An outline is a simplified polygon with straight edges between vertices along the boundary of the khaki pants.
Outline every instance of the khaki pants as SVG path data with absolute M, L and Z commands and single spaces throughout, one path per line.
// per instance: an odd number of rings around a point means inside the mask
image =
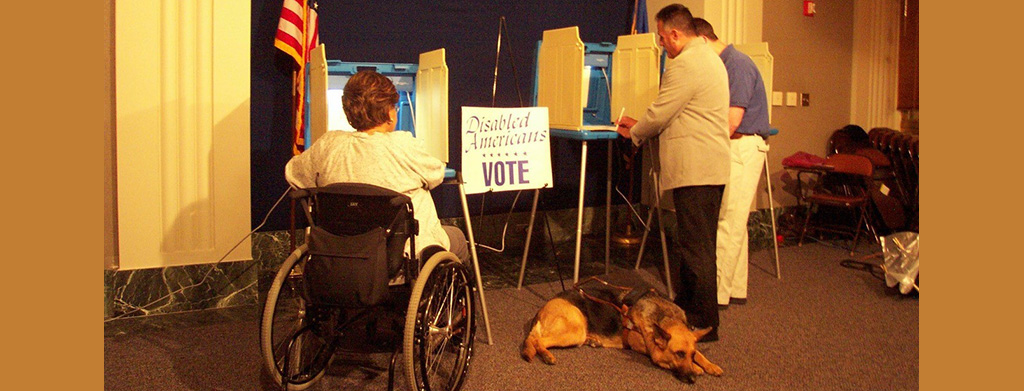
M 731 147 L 731 163 L 730 182 L 726 185 L 722 203 L 721 213 L 718 221 L 717 250 L 718 304 L 725 305 L 729 304 L 730 298 L 747 299 L 748 261 L 748 233 L 747 224 L 751 207 L 764 164 L 765 155 L 763 151 L 766 145 L 763 139 L 757 136 L 744 136 L 730 141 Z

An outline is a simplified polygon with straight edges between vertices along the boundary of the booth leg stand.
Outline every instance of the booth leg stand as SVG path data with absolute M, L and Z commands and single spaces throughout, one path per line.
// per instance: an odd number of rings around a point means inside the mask
M 486 302 L 479 266 L 479 260 L 477 253 L 473 231 L 469 212 L 464 184 L 460 174 L 458 179 L 459 185 L 459 189 L 463 212 L 465 217 L 470 251 L 472 256 L 474 270 L 481 306 L 482 307 L 488 345 L 493 345 Z
M 532 205 L 528 227 L 527 233 L 524 246 L 524 251 L 517 286 L 517 290 L 521 289 L 522 285 L 529 252 L 531 241 L 533 228 L 535 220 L 535 216 L 538 203 L 539 193 L 539 188 L 535 192 Z
M 647 238 L 650 231 L 650 226 L 652 222 L 655 208 L 651 207 L 648 212 L 648 216 L 644 225 L 645 227 L 640 244 L 639 252 L 637 258 L 634 269 L 640 269 L 640 264 L 644 254 L 646 243 Z
M 658 221 L 661 243 L 667 293 L 669 300 L 674 300 L 674 292 L 670 276 L 671 276 L 668 255 L 668 251 L 664 228 L 662 212 L 660 208 L 661 203 L 660 198 L 661 189 L 657 184 L 658 179 L 656 173 L 654 177 L 656 193 L 655 194 L 655 201 L 658 206 L 656 210 Z
M 778 238 L 772 191 L 770 174 L 768 160 L 768 150 L 765 150 L 765 175 L 769 200 L 771 224 L 772 224 L 772 240 L 774 247 L 774 253 L 777 279 L 781 279 L 781 273 L 778 249 Z
M 663 262 L 667 295 L 670 300 L 674 300 L 674 292 L 671 281 L 670 265 L 668 257 L 667 241 L 665 235 L 662 216 L 660 208 L 660 188 L 658 184 L 658 178 L 656 173 L 652 173 L 655 197 L 655 205 L 649 211 L 646 226 L 642 237 L 640 249 L 636 263 L 635 269 L 639 269 L 640 262 L 643 256 L 646 242 L 649 233 L 653 215 L 656 211 L 658 222 L 663 258 Z
M 614 143 L 609 139 L 607 157 L 606 196 L 605 241 L 605 274 L 610 273 L 610 245 L 611 209 L 612 205 L 611 200 L 612 178 L 612 160 Z
M 574 263 L 573 284 L 577 283 L 579 278 L 580 256 L 582 233 L 582 228 L 584 201 L 585 179 L 587 155 L 587 146 L 588 144 L 586 140 L 582 141 L 581 164 L 578 207 L 578 214 L 576 230 L 575 252 Z

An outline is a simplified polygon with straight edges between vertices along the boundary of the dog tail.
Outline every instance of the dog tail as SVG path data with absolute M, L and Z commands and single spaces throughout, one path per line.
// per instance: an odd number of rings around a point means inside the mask
M 522 357 L 528 362 L 532 362 L 533 358 L 539 355 L 542 362 L 551 365 L 555 365 L 555 358 L 540 339 L 543 334 L 541 322 L 535 321 L 534 325 L 531 330 L 524 343 L 523 349 L 521 353 Z
M 524 342 L 523 350 L 521 351 L 521 355 L 524 360 L 528 362 L 532 362 L 537 352 L 536 347 L 538 343 L 537 337 L 531 332 Z
M 537 352 L 538 340 L 537 341 L 538 335 L 539 320 L 537 315 L 531 322 L 530 330 L 525 340 L 524 341 L 521 356 L 526 362 L 532 362 Z

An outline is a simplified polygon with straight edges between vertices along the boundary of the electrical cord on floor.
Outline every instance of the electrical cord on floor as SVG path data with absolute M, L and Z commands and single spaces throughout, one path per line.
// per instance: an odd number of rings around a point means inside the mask
M 859 261 L 852 259 L 847 259 L 840 262 L 840 266 L 851 269 L 865 271 L 877 279 L 884 281 L 885 275 L 884 266 L 878 264 L 867 262 Z
M 519 190 L 516 195 L 511 206 L 510 210 L 507 215 L 502 232 L 500 249 L 496 249 L 492 247 L 486 245 L 479 242 L 476 243 L 477 246 L 499 253 L 504 252 L 505 245 L 505 241 L 507 230 L 511 216 L 513 212 L 518 199 L 522 192 L 522 190 Z M 483 217 L 483 202 L 482 200 L 481 209 L 481 217 Z
M 809 239 L 815 242 L 831 248 L 840 249 L 848 251 L 850 250 L 846 248 L 829 240 L 819 238 L 812 236 L 806 236 L 805 239 Z M 864 253 L 855 249 L 853 252 Z
M 147 308 L 187 289 L 197 287 L 204 283 L 209 276 L 227 257 L 232 252 L 248 238 L 250 237 L 266 223 L 270 215 L 287 195 L 291 189 L 290 186 L 278 199 L 264 217 L 260 224 L 242 238 L 217 261 L 211 265 L 209 269 L 197 283 L 182 287 L 144 305 L 133 309 L 120 315 L 113 317 L 104 320 L 104 323 L 123 318 L 131 314 L 141 311 L 145 311 Z M 240 273 L 239 276 L 243 275 L 257 262 L 253 262 L 252 264 Z M 238 278 L 238 277 L 228 282 L 229 284 Z
M 646 223 L 641 216 L 635 209 L 632 203 L 621 191 L 616 185 L 615 188 L 616 192 L 626 201 L 626 205 L 633 214 L 639 221 L 641 226 L 646 230 L 648 228 Z

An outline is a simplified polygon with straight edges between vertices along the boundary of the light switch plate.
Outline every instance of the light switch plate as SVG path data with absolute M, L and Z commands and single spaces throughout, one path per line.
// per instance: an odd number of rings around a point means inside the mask
M 783 92 L 781 91 L 773 91 L 772 96 L 772 105 L 775 106 L 782 106 L 783 104 Z
M 795 92 L 787 92 L 786 95 L 786 105 L 789 106 L 797 106 L 798 102 L 798 94 Z

